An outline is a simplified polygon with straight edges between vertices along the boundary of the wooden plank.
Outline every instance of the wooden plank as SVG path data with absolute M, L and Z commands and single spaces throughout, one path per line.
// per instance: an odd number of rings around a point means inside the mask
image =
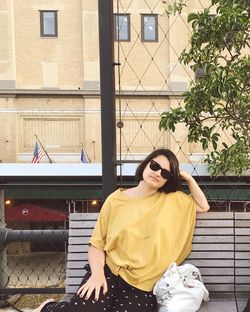
M 236 268 L 236 269 L 235 271 L 237 276 L 244 275 L 242 276 L 249 275 L 249 281 L 250 279 L 250 267 L 246 268 Z
M 76 290 L 77 292 L 78 286 L 72 285 L 74 286 L 70 285 L 67 285 L 66 288 L 66 293 L 69 294 L 75 294 Z
M 235 220 L 250 220 L 250 216 L 249 212 L 236 212 L 235 215 Z
M 236 276 L 235 279 L 237 284 L 249 284 L 250 286 L 250 276 Z
M 250 228 L 235 228 L 235 234 L 238 235 L 246 235 L 250 236 Z
M 69 279 L 71 277 L 75 277 L 84 276 L 86 274 L 86 270 L 82 269 L 70 269 L 69 271 L 69 269 L 66 271 L 66 275 Z
M 198 236 L 194 236 L 193 239 L 193 243 L 200 243 L 198 242 L 207 243 L 233 243 L 234 241 L 234 237 L 232 236 L 209 236 L 202 235 Z
M 235 250 L 238 251 L 250 251 L 250 241 L 249 239 L 249 243 L 243 244 L 239 244 L 239 243 L 235 245 Z
M 217 275 L 217 278 L 221 276 L 232 275 L 234 275 L 234 268 L 232 267 L 228 268 L 222 267 L 224 268 L 218 267 L 200 267 L 199 269 L 202 276 L 202 277 L 206 275 L 207 276 L 211 275 L 213 276 Z
M 203 259 L 192 259 L 188 257 L 188 259 L 183 262 L 186 263 L 190 263 L 196 266 L 200 269 L 203 267 L 208 267 L 227 268 L 234 267 L 234 260 L 232 259 L 226 259 L 228 260 L 220 259 L 212 259 L 208 261 L 209 260 Z
M 237 236 L 235 237 L 235 241 L 236 245 L 238 243 L 249 243 L 250 241 L 250 237 L 248 236 Z
M 69 219 L 70 221 L 73 220 L 96 220 L 99 214 L 100 213 L 70 213 Z
M 250 289 L 250 285 L 249 285 L 243 284 L 245 285 L 236 285 L 235 288 L 236 292 L 247 292 L 248 296 L 249 296 Z
M 250 253 L 249 251 L 243 252 L 245 251 L 238 251 L 236 252 L 235 253 L 235 259 L 237 259 L 250 260 Z
M 210 300 L 207 302 L 203 302 L 200 309 L 199 308 L 199 312 L 237 312 L 238 310 L 237 311 L 235 300 L 231 300 L 234 298 L 232 296 L 226 300 L 224 299 L 224 295 L 222 300 Z M 243 306 L 247 305 L 246 304 L 245 300 L 244 303 L 240 309 L 239 311 L 243 311 Z
M 195 232 L 194 230 L 195 235 L 216 235 L 214 236 L 221 235 L 233 235 L 234 233 L 234 229 L 232 228 L 195 228 Z
M 245 260 L 241 259 L 243 260 L 236 260 L 235 262 L 235 266 L 239 268 L 240 267 L 250 267 L 250 260 L 249 259 Z
M 83 244 L 81 245 L 69 245 L 68 248 L 68 252 L 71 253 L 76 252 L 74 253 L 79 252 L 88 252 L 89 247 L 88 244 Z
M 96 223 L 96 221 L 94 220 L 90 220 L 86 221 L 86 220 L 84 221 L 75 221 L 71 222 L 71 224 L 70 228 L 94 228 Z
M 66 278 L 66 283 L 69 285 L 79 285 L 81 282 L 83 278 L 83 276 L 81 277 L 76 277 Z
M 89 241 L 91 237 L 91 235 L 88 235 L 84 236 L 70 236 L 68 240 L 69 244 L 74 241 L 75 242 L 78 242 L 79 246 L 80 245 L 83 243 L 87 244 Z M 75 244 L 77 243 L 73 243 Z
M 87 237 L 69 237 L 68 243 L 71 245 L 71 244 L 73 245 L 77 245 L 88 244 L 89 240 L 90 240 L 90 236 L 85 236 Z
M 197 213 L 197 220 L 203 219 L 207 220 L 208 219 L 216 219 L 214 220 L 223 219 L 234 219 L 234 213 L 230 212 L 212 212 L 210 211 L 206 213 Z
M 235 220 L 235 226 L 236 228 L 241 227 L 250 227 L 250 220 L 249 219 L 247 220 Z
M 215 292 L 233 292 L 234 290 L 234 285 L 232 284 L 211 284 L 205 283 L 205 285 L 208 290 L 208 291 Z
M 69 261 L 83 261 L 87 259 L 88 259 L 88 254 L 86 253 L 69 253 L 67 259 Z
M 93 229 L 87 229 L 84 228 L 80 229 L 69 229 L 69 237 L 74 236 L 91 236 L 93 231 Z
M 208 251 L 206 252 L 192 251 L 189 256 L 189 258 L 196 259 L 207 259 L 208 265 L 211 258 L 212 259 L 233 259 L 234 257 L 234 253 L 230 251 L 220 251 L 216 252 Z
M 223 251 L 230 251 L 234 250 L 234 248 L 233 244 L 227 243 L 220 244 L 216 243 L 206 243 L 208 244 L 202 243 L 204 244 L 193 243 L 192 247 L 192 251 L 218 251 L 216 250 Z
M 233 227 L 234 222 L 235 221 L 226 219 L 227 220 L 222 219 L 216 220 L 210 219 L 206 220 L 202 219 L 203 220 L 197 220 L 196 223 L 196 227 Z
M 67 261 L 67 269 L 84 269 L 84 267 L 87 263 L 87 260 L 83 261 Z
M 218 276 L 202 276 L 203 282 L 206 284 L 214 284 L 218 283 Z M 222 284 L 222 283 L 226 284 L 230 283 L 228 284 L 234 283 L 234 276 L 220 276 L 219 279 L 219 283 Z

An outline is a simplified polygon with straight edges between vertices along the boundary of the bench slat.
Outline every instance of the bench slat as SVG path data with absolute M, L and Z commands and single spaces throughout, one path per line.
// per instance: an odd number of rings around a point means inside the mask
M 184 262 L 191 263 L 196 266 L 200 269 L 203 267 L 218 267 L 223 268 L 234 267 L 234 260 L 214 259 L 209 260 L 209 261 L 205 259 L 193 259 L 188 257 Z
M 234 248 L 233 244 L 229 244 L 225 243 L 222 244 L 206 243 L 207 244 L 203 243 L 204 244 L 193 243 L 192 246 L 192 251 L 208 251 L 208 252 L 217 250 L 224 251 L 230 251 L 234 250 Z
M 216 252 L 210 251 L 204 252 L 192 251 L 189 256 L 188 258 L 193 259 L 207 259 L 207 262 L 211 261 L 209 260 L 212 259 L 233 259 L 234 257 L 234 252 L 228 251 L 220 251 Z
M 69 237 L 74 236 L 91 236 L 93 231 L 93 229 L 69 229 Z
M 234 241 L 234 237 L 232 236 L 211 236 L 213 235 L 207 236 L 203 235 L 197 236 L 195 235 L 193 238 L 193 243 L 199 242 L 206 243 L 233 243 Z
M 246 260 L 250 260 L 250 252 L 248 251 L 243 252 L 245 251 L 240 252 L 238 251 L 236 252 L 235 253 L 235 259 L 239 259 L 237 260 L 241 259 Z
M 99 213 L 71 213 L 69 218 L 70 222 L 72 220 L 97 220 Z
M 249 212 L 236 212 L 235 215 L 235 220 L 250 220 L 250 216 Z
M 86 253 L 69 253 L 68 256 L 68 261 L 83 261 L 87 259 L 88 259 L 88 254 Z
M 232 220 L 222 220 L 224 219 L 219 220 L 215 220 L 211 219 L 212 220 L 197 220 L 196 223 L 196 228 L 199 227 L 213 227 L 211 228 L 218 227 L 232 227 L 234 223 L 234 221 Z
M 235 234 L 236 236 L 243 235 L 248 235 L 249 237 L 250 233 L 250 228 L 235 228 Z
M 89 247 L 88 244 L 82 244 L 80 245 L 69 245 L 68 248 L 68 252 L 72 253 L 75 252 L 86 252 L 84 253 L 88 252 Z
M 234 283 L 234 276 L 232 275 L 230 276 L 220 276 L 219 279 L 219 283 L 222 284 L 230 284 Z M 215 279 L 218 279 L 218 276 L 202 276 L 203 281 L 205 284 L 214 283 Z
M 238 251 L 250 251 L 250 242 L 247 244 L 236 244 L 235 246 L 235 250 Z
M 197 220 L 201 220 L 203 219 L 205 220 L 212 219 L 216 220 L 221 219 L 229 219 L 233 220 L 234 218 L 234 213 L 230 212 L 209 212 L 207 213 L 198 213 L 197 216 Z
M 80 261 L 70 261 L 70 259 L 67 263 L 67 272 L 68 272 L 72 269 L 84 269 L 84 267 L 87 263 L 87 259 L 83 261 L 82 260 Z

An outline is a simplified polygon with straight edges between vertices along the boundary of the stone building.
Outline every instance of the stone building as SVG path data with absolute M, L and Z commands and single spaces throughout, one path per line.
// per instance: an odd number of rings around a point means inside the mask
M 54 162 L 79 162 L 82 143 L 92 163 L 101 161 L 100 95 L 99 68 L 98 0 L 55 1 L 43 0 L 1 0 L 0 5 L 0 159 L 3 162 L 31 162 L 37 135 Z M 178 130 L 173 134 L 159 131 L 158 126 L 161 113 L 171 107 L 176 107 L 182 103 L 181 95 L 186 89 L 193 74 L 178 61 L 179 54 L 188 44 L 189 29 L 186 20 L 187 14 L 206 5 L 206 1 L 187 1 L 181 16 L 167 16 L 165 12 L 167 3 L 158 0 L 136 1 L 114 1 L 115 61 L 121 64 L 116 70 L 117 112 L 117 121 L 122 121 L 122 128 L 117 128 L 117 152 L 123 160 L 139 159 L 156 147 L 167 146 L 178 154 L 179 160 L 184 163 L 198 160 L 202 153 L 200 145 L 187 143 L 187 133 L 184 126 L 178 124 Z M 47 158 L 43 156 L 42 162 L 48 162 Z

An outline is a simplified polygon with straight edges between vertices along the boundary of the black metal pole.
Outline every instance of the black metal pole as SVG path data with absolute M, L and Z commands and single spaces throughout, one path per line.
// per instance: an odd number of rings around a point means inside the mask
M 0 242 L 0 288 L 5 288 L 8 283 L 8 276 L 6 272 L 8 271 L 7 268 L 7 259 L 6 248 L 5 244 L 4 244 Z M 4 205 L 4 192 L 1 188 L 0 191 L 0 231 L 3 230 L 5 230 L 6 226 L 5 222 Z M 0 292 L 0 307 L 2 307 L 6 304 L 5 303 L 4 299 L 8 298 L 5 296 Z
M 115 125 L 116 121 L 115 104 L 115 88 L 114 65 L 114 44 L 113 11 L 113 0 L 98 0 L 99 28 L 99 41 L 100 63 L 100 80 L 101 102 L 101 120 L 102 142 L 102 194 L 104 201 L 108 195 L 116 189 L 116 183 L 117 179 L 116 172 L 116 129 Z
M 42 242 L 40 243 L 49 242 L 66 242 L 68 239 L 68 230 L 14 230 L 6 228 L 4 229 L 0 229 L 0 246 L 8 244 L 14 242 Z

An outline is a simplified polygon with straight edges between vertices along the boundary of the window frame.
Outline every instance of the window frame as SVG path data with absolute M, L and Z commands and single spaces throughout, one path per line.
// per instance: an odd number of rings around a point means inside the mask
M 40 36 L 43 37 L 58 37 L 58 10 L 40 10 Z M 44 33 L 44 13 L 54 13 L 54 29 L 55 33 L 53 34 L 48 34 Z
M 158 42 L 158 14 L 141 14 L 141 41 L 144 42 Z M 144 18 L 146 17 L 154 17 L 155 21 L 155 38 L 153 39 L 145 39 L 145 31 L 144 27 L 145 29 Z
M 130 14 L 126 13 L 127 14 L 121 14 L 115 13 L 114 16 L 114 41 L 116 42 L 120 41 L 118 42 L 130 42 L 131 40 L 131 35 L 130 18 Z M 117 17 L 119 17 L 120 16 L 126 17 L 128 18 L 127 29 L 127 39 L 120 39 L 117 35 L 119 34 L 119 30 L 117 33 Z

